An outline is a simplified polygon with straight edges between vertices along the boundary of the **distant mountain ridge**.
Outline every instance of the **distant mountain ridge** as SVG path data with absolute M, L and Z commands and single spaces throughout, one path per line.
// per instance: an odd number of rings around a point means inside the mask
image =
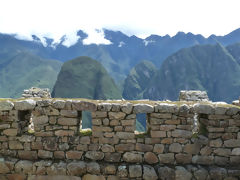
M 139 38 L 135 36 L 130 36 L 130 37 L 119 31 L 113 31 L 104 29 L 104 35 L 107 40 L 111 41 L 111 44 L 107 45 L 95 45 L 97 44 L 84 45 L 82 41 L 88 37 L 86 33 L 80 30 L 78 34 L 80 37 L 76 44 L 69 47 L 63 46 L 64 36 L 59 44 L 55 44 L 53 49 L 52 44 L 53 40 L 46 37 L 46 48 L 41 44 L 38 37 L 34 36 L 35 41 L 29 41 L 19 40 L 13 37 L 12 35 L 0 34 L 0 48 L 22 49 L 31 52 L 31 53 L 46 59 L 56 59 L 62 61 L 66 61 L 81 56 L 88 56 L 101 62 L 110 74 L 119 84 L 123 83 L 124 79 L 132 68 L 142 60 L 146 59 L 150 61 L 158 67 L 162 64 L 163 60 L 172 54 L 183 48 L 185 48 L 200 44 L 214 44 L 218 42 L 225 46 L 234 43 L 240 42 L 240 28 L 224 36 L 219 36 L 211 35 L 210 37 L 206 38 L 201 35 L 195 35 L 191 33 L 178 32 L 175 36 L 171 37 L 167 35 L 165 36 L 152 35 L 144 39 Z
M 240 48 L 239 44 L 236 44 L 225 47 L 218 43 L 219 44 L 213 45 L 198 45 L 188 48 L 184 48 L 170 56 L 165 60 L 148 87 L 147 86 L 142 97 L 157 100 L 165 100 L 163 99 L 177 100 L 179 91 L 182 90 L 206 90 L 211 101 L 225 101 L 229 103 L 235 99 L 238 99 L 240 90 L 240 68 L 239 59 L 235 59 L 234 57 L 239 57 Z

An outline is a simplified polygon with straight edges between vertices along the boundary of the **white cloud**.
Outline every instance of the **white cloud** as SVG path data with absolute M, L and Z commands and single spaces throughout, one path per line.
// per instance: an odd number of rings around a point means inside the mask
M 126 44 L 122 41 L 120 42 L 119 43 L 118 47 L 121 47 Z
M 104 38 L 104 33 L 102 29 L 93 30 L 91 29 L 86 31 L 88 35 L 88 37 L 87 38 L 83 40 L 83 44 L 86 45 L 95 44 L 99 45 L 100 44 L 104 44 L 106 45 L 111 44 L 111 41 L 108 40 Z
M 163 35 L 168 34 L 174 36 L 178 31 L 189 32 L 196 34 L 202 34 L 206 37 L 212 34 L 223 35 L 228 33 L 235 29 L 240 27 L 240 20 L 239 22 L 240 13 L 239 9 L 240 5 L 240 0 L 149 0 L 87 0 L 85 1 L 77 0 L 2 0 L 0 8 L 0 32 L 5 33 L 14 33 L 27 38 L 31 37 L 31 34 L 35 34 L 40 37 L 48 37 L 53 38 L 57 43 L 63 35 L 67 34 L 68 39 L 64 44 L 68 46 L 76 41 L 73 37 L 77 37 L 73 33 L 80 29 L 87 30 L 86 32 L 94 36 L 87 39 L 84 43 L 91 43 L 95 41 L 98 43 L 110 43 L 102 38 L 102 34 L 95 34 L 93 29 L 99 29 L 106 28 L 114 30 L 119 30 L 130 35 L 134 34 L 140 37 L 145 37 L 151 34 L 156 34 Z
M 80 37 L 76 34 L 78 33 L 76 32 L 71 32 L 73 33 L 69 33 L 65 35 L 65 39 L 63 43 L 61 44 L 67 47 L 69 47 L 77 43 L 78 39 L 82 37 Z

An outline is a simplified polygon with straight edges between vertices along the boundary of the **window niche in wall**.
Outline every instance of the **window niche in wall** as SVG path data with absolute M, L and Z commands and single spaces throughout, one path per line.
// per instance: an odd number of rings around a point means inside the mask
M 81 111 L 77 112 L 80 114 L 78 116 L 81 118 L 79 130 L 80 130 L 80 134 L 85 135 L 90 135 L 92 131 L 92 119 L 91 112 L 89 111 Z
M 136 131 L 141 132 L 146 132 L 147 114 L 145 113 L 139 113 L 137 114 L 136 115 Z
M 18 111 L 18 112 L 19 128 L 21 132 L 26 132 L 33 133 L 34 131 L 34 129 L 32 119 L 32 112 L 28 110 L 25 111 Z

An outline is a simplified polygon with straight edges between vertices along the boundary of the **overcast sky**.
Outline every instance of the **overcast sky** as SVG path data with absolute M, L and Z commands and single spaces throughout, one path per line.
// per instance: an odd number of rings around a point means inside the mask
M 97 33 L 93 30 L 104 28 L 115 30 L 119 30 L 129 35 L 136 35 L 143 38 L 151 34 L 165 35 L 168 34 L 174 36 L 178 31 L 189 32 L 196 34 L 201 34 L 207 37 L 212 34 L 220 35 L 224 35 L 240 27 L 240 0 L 0 0 L 0 32 L 5 33 L 17 33 L 22 38 L 30 38 L 32 33 L 41 37 L 46 36 L 54 38 L 57 41 L 66 33 L 69 41 L 66 45 L 73 43 L 76 39 L 76 31 L 82 29 L 88 32 L 90 38 L 84 43 L 88 44 L 94 41 L 98 43 L 110 43 L 103 38 L 103 32 Z

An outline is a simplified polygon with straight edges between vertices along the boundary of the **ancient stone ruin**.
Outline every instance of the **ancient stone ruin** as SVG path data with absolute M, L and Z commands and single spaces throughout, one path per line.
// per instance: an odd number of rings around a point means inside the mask
M 102 101 L 67 99 L 31 99 L 0 100 L 0 179 L 65 179 L 83 180 L 96 179 L 106 179 L 111 180 L 120 179 L 124 180 L 131 179 L 142 179 L 149 180 L 164 179 L 195 180 L 210 179 L 238 179 L 240 175 L 240 107 L 232 105 L 209 102 L 191 102 L 183 101 L 172 102 L 148 101 Z M 92 124 L 91 131 L 85 131 L 80 127 L 84 119 L 82 114 L 87 111 L 91 112 Z M 146 131 L 141 133 L 135 131 L 138 114 L 146 114 Z
M 206 91 L 199 91 L 193 90 L 189 91 L 183 90 L 185 91 L 180 91 L 179 97 L 179 101 L 209 101 L 208 95 L 207 95 Z
M 24 91 L 22 95 L 22 98 L 29 98 L 33 97 L 38 98 L 36 97 L 41 98 L 51 98 L 51 94 L 49 89 L 48 88 L 40 89 L 42 88 L 33 87 L 32 88 L 25 90 Z

